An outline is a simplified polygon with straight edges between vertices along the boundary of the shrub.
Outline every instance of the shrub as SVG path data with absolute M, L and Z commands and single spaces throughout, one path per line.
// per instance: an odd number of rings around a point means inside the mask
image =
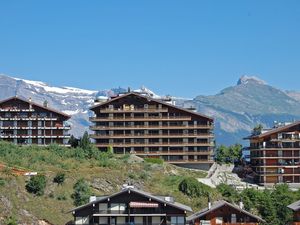
M 44 194 L 44 190 L 46 186 L 46 177 L 43 175 L 38 175 L 36 176 L 32 176 L 28 182 L 27 182 L 26 186 L 26 190 L 30 193 L 36 194 L 36 195 L 40 196 Z
M 53 177 L 53 182 L 58 183 L 56 184 L 61 185 L 65 180 L 65 174 L 61 172 L 58 172 L 54 178 Z
M 147 180 L 149 176 L 147 172 L 144 171 L 143 170 L 139 176 L 139 178 L 143 180 Z
M 155 164 L 163 164 L 164 162 L 164 160 L 159 158 L 144 158 L 145 162 Z
M 4 223 L 7 225 L 18 225 L 16 218 L 12 216 L 11 216 L 7 219 L 6 220 Z
M 239 201 L 239 194 L 233 187 L 223 183 L 219 185 L 218 184 L 217 189 L 222 195 L 225 199 L 226 200 L 230 202 L 235 202 Z
M 178 188 L 181 192 L 190 197 L 195 197 L 208 196 L 209 188 L 209 187 L 203 184 L 199 183 L 200 182 L 196 179 L 192 177 L 186 177 L 180 182 Z
M 67 200 L 67 197 L 63 194 L 59 194 L 56 199 L 60 201 Z
M 0 178 L 0 187 L 5 185 L 5 180 L 2 178 Z
M 90 188 L 86 181 L 84 179 L 80 179 L 74 184 L 73 188 L 74 192 L 71 197 L 72 197 L 74 201 L 74 205 L 77 206 L 87 203 L 91 194 Z

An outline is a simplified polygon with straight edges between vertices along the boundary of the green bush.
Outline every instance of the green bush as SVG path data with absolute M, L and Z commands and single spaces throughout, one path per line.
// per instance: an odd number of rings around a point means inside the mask
M 67 196 L 66 198 L 65 194 L 59 194 L 56 198 L 57 200 L 62 201 L 67 200 Z
M 218 184 L 217 189 L 222 195 L 225 199 L 226 200 L 230 202 L 238 202 L 239 200 L 239 194 L 233 187 L 223 183 L 219 185 Z
M 159 158 L 144 158 L 144 161 L 148 163 L 157 164 L 163 164 L 164 162 L 164 160 Z
M 196 179 L 192 177 L 186 177 L 180 182 L 178 188 L 181 192 L 190 197 L 195 197 L 208 196 L 210 189 L 209 187 L 201 183 Z
M 12 216 L 11 216 L 7 219 L 6 220 L 4 223 L 7 225 L 18 225 L 16 218 Z
M 54 178 L 53 177 L 53 182 L 59 184 L 57 185 L 61 185 L 65 180 L 65 174 L 61 172 L 58 172 Z
M 80 179 L 74 184 L 73 188 L 74 192 L 73 192 L 72 196 L 71 196 L 74 201 L 74 205 L 77 206 L 87 203 L 89 200 L 90 194 L 91 196 L 91 191 L 89 186 L 85 180 L 84 179 Z
M 30 193 L 36 194 L 36 195 L 40 196 L 44 194 L 44 190 L 46 186 L 46 177 L 43 175 L 35 175 L 37 176 L 32 176 L 25 186 L 27 191 Z
M 0 187 L 5 185 L 5 180 L 2 178 L 0 178 Z

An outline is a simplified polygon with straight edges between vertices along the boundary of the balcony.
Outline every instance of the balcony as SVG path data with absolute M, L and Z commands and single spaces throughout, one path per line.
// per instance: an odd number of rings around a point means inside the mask
M 117 139 L 122 138 L 126 139 L 137 138 L 204 138 L 206 139 L 215 137 L 211 134 L 205 134 L 207 135 L 201 134 L 195 134 L 191 133 L 193 134 L 138 134 L 140 135 L 136 134 L 132 135 L 133 134 L 120 134 L 106 135 L 102 135 L 98 134 L 90 135 L 91 138 L 96 139 Z
M 157 156 L 180 155 L 210 155 L 214 152 L 212 151 L 186 151 L 180 150 L 182 151 L 151 151 L 147 152 L 143 151 L 134 151 L 130 153 L 135 154 L 141 156 Z
M 145 130 L 145 129 L 149 130 L 154 129 L 154 130 L 161 129 L 168 129 L 166 130 L 173 129 L 206 129 L 210 130 L 214 128 L 213 127 L 212 125 L 174 125 L 148 126 L 140 125 L 142 126 L 90 126 L 90 129 L 93 130 Z
M 103 118 L 97 117 L 91 117 L 88 119 L 92 122 L 103 121 L 101 122 L 108 121 L 190 121 L 191 119 L 191 117 L 185 116 L 175 116 L 173 117 L 135 117 L 137 118 L 131 117 L 113 117 L 111 118 L 107 117 Z
M 108 108 L 104 109 L 100 109 L 100 113 L 128 113 L 134 112 L 138 113 L 153 112 L 168 112 L 168 108 L 137 108 L 119 108 L 113 109 Z
M 212 143 L 197 143 L 191 142 L 193 143 L 186 142 L 188 143 L 182 142 L 170 142 L 168 143 L 152 142 L 147 143 L 143 142 L 136 142 L 130 143 L 130 142 L 128 143 L 102 143 L 104 144 L 97 143 L 96 146 L 99 147 L 106 147 L 110 146 L 115 147 L 143 147 L 168 146 L 176 147 L 177 146 L 211 146 L 211 147 L 215 145 Z

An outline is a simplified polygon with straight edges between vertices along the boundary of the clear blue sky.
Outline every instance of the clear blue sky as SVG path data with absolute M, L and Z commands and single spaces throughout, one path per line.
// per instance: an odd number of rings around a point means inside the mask
M 300 1 L 253 0 L 245 1 L 238 0 L 234 1 L 168 0 L 135 1 L 125 0 L 92 1 L 58 0 L 44 1 L 38 0 L 34 1 L 28 0 L 24 1 L 2 0 L 0 4 L 0 73 L 28 79 L 45 81 L 53 85 L 72 86 L 90 89 L 104 89 L 118 86 L 135 88 L 144 85 L 161 94 L 189 97 L 201 94 L 213 94 L 225 87 L 235 84 L 239 76 L 245 74 L 258 76 L 273 85 L 285 89 L 300 90 Z

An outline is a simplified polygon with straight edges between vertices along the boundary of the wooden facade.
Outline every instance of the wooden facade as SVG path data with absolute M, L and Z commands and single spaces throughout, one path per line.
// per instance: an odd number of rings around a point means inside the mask
M 65 123 L 71 117 L 69 116 L 50 108 L 46 105 L 40 105 L 29 100 L 25 100 L 18 97 L 14 97 L 7 99 L 0 102 L 0 140 L 2 140 L 22 145 L 30 144 L 47 145 L 54 143 L 61 145 L 68 145 L 69 136 L 68 131 L 71 127 Z
M 300 121 L 276 127 L 261 134 L 249 137 L 250 143 L 250 158 L 251 166 L 256 174 L 256 182 L 262 185 L 272 185 L 278 183 L 300 183 Z
M 257 225 L 264 222 L 261 218 L 248 212 L 241 208 L 235 205 L 229 203 L 225 201 L 219 201 L 214 203 L 209 207 L 202 210 L 188 217 L 187 220 L 190 225 Z
M 87 204 L 71 210 L 74 217 L 74 224 L 79 225 L 89 225 L 87 224 L 96 225 L 165 225 L 169 224 L 176 225 L 185 225 L 186 221 L 186 213 L 192 210 L 190 207 L 174 202 L 173 198 L 164 196 L 155 196 L 149 193 L 130 187 L 128 187 L 119 192 L 109 196 L 98 197 L 91 201 Z
M 213 161 L 212 155 L 214 146 L 213 119 L 209 117 L 185 109 L 179 108 L 165 102 L 136 93 L 130 92 L 92 107 L 91 110 L 96 114 L 89 120 L 95 124 L 89 128 L 95 133 L 91 136 L 100 150 L 106 150 L 108 146 L 112 146 L 115 153 L 133 153 L 142 157 L 148 157 L 161 158 L 166 161 L 175 164 L 192 167 L 197 166 L 209 168 Z

